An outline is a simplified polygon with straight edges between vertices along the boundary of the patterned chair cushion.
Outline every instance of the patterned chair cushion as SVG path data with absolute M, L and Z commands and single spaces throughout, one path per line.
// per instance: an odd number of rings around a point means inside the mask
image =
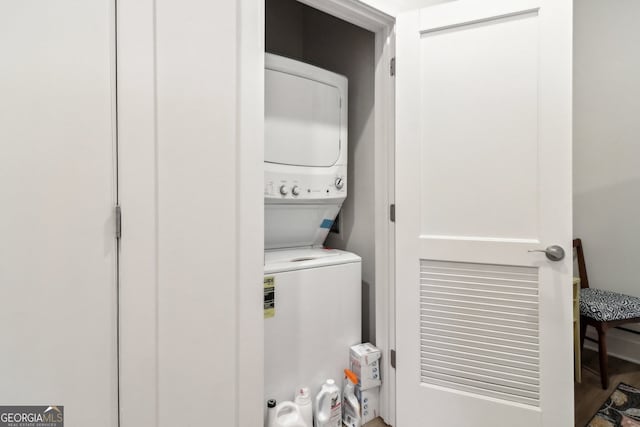
M 580 298 L 580 314 L 598 321 L 610 321 L 636 318 L 640 318 L 640 298 L 609 291 L 598 289 L 587 288 L 581 289 Z

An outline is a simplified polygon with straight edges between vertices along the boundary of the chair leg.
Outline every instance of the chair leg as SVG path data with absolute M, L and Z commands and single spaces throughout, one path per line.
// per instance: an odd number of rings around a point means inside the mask
M 584 345 L 586 334 L 587 327 L 587 323 L 585 318 L 581 317 L 580 320 L 580 346 L 581 354 L 584 354 Z
M 602 388 L 606 390 L 609 386 L 608 367 L 608 361 L 607 346 L 606 337 L 607 329 L 605 325 L 598 325 L 596 328 L 598 332 L 600 369 L 601 380 Z

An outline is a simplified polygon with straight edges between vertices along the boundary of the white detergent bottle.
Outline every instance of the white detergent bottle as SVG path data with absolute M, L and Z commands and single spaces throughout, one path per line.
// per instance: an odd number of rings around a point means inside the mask
M 286 401 L 278 404 L 275 409 L 275 416 L 274 427 L 307 427 L 299 408 L 294 402 Z
M 269 399 L 267 402 L 267 423 L 266 427 L 275 427 L 275 414 L 277 404 L 275 399 Z
M 298 406 L 307 426 L 308 427 L 313 427 L 313 414 L 311 398 L 309 389 L 306 387 L 301 387 L 296 390 L 295 398 L 295 402 Z
M 342 421 L 341 395 L 340 390 L 333 379 L 328 379 L 321 389 L 316 398 L 316 404 L 315 427 L 341 427 Z
M 358 377 L 351 371 L 345 368 L 345 383 L 343 393 L 342 418 L 344 426 L 349 427 L 361 427 L 362 421 L 359 402 L 355 394 L 355 386 L 358 382 Z

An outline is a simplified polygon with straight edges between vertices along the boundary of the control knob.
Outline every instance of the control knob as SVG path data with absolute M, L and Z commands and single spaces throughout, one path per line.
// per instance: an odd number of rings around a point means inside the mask
M 293 186 L 291 190 L 292 195 L 297 196 L 300 194 L 300 188 L 297 186 Z
M 341 190 L 344 186 L 344 179 L 341 177 L 337 177 L 335 181 L 335 187 L 339 190 Z
M 279 190 L 281 195 L 286 196 L 289 192 L 289 190 L 287 186 L 285 185 L 281 185 Z

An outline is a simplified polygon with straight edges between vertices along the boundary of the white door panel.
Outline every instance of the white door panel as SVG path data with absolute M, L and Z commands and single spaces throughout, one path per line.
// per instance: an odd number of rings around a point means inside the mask
M 536 65 L 538 56 L 538 23 L 532 14 L 498 23 L 475 24 L 474 30 L 458 27 L 438 32 L 423 33 L 420 46 L 422 74 L 421 97 L 423 124 L 421 151 L 421 234 L 452 236 L 530 238 L 537 236 L 539 210 L 537 196 L 537 102 L 538 82 Z M 473 221 L 465 220 L 470 214 L 474 216 Z
M 419 425 L 424 419 L 441 426 L 511 426 L 564 426 L 573 424 L 570 255 L 560 262 L 551 262 L 541 253 L 528 252 L 556 244 L 571 252 L 571 133 L 571 1 L 515 1 L 499 0 L 478 2 L 461 0 L 399 15 L 397 23 L 397 356 L 398 427 Z
M 426 12 L 420 14 L 420 26 L 419 30 L 421 33 L 434 32 L 455 28 L 469 28 L 470 25 L 494 22 L 500 19 L 516 17 L 532 13 L 537 13 L 540 9 L 541 4 L 539 0 L 512 0 L 508 2 L 492 0 L 485 0 L 481 2 L 472 2 L 471 1 L 451 1 L 444 7 L 437 6 L 427 9 L 422 9 Z
M 1 2 L 0 7 L 0 192 L 3 207 L 0 216 L 0 301 L 0 335 L 2 342 L 0 405 L 64 405 L 65 427 L 112 427 L 117 425 L 116 247 L 114 235 L 115 170 L 114 93 L 114 2 L 110 0 L 60 1 L 51 2 Z

